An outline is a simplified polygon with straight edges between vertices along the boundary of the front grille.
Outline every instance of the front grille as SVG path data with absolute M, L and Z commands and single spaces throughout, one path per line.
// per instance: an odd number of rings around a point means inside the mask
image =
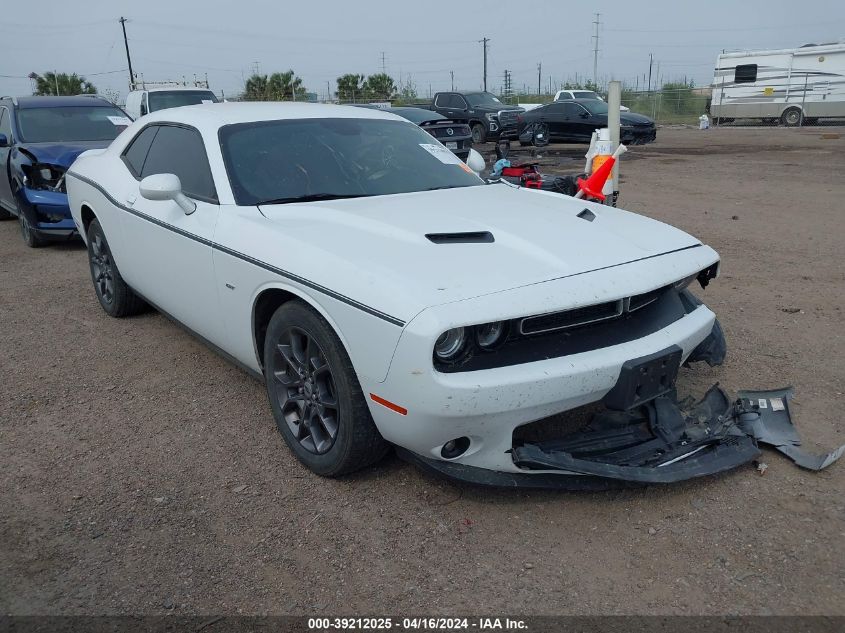
M 498 112 L 498 116 L 499 122 L 501 127 L 516 126 L 518 121 L 518 117 L 520 112 L 516 110 L 502 110 Z
M 620 316 L 623 312 L 623 299 L 570 310 L 525 318 L 520 323 L 520 333 L 524 335 L 537 334 L 562 329 L 575 327 Z

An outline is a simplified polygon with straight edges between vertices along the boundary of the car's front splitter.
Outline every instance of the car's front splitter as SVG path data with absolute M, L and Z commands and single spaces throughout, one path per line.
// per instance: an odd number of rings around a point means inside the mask
M 724 472 L 760 458 L 760 444 L 772 446 L 791 458 L 797 465 L 812 470 L 821 470 L 839 459 L 845 451 L 845 446 L 822 456 L 811 455 L 799 448 L 801 442 L 789 416 L 788 401 L 791 397 L 791 389 L 762 392 L 741 392 L 735 402 L 716 384 L 697 404 L 688 399 L 679 401 L 674 393 L 665 394 L 629 411 L 604 410 L 596 414 L 584 430 L 563 437 L 533 441 L 516 441 L 511 451 L 513 462 L 522 472 L 501 472 L 423 457 L 400 448 L 399 455 L 433 472 L 470 483 L 489 486 L 576 490 L 600 490 L 632 485 L 675 482 Z

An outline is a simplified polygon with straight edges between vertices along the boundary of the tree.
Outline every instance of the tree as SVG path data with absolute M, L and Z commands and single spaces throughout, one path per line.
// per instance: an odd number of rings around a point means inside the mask
M 268 79 L 267 75 L 254 74 L 247 79 L 244 87 L 243 100 L 256 101 L 266 100 L 268 97 Z
M 29 77 L 35 80 L 35 90 L 34 95 L 63 95 L 96 94 L 97 90 L 95 86 L 84 77 L 76 74 L 56 73 L 49 71 L 42 75 L 32 74 Z
M 295 75 L 294 70 L 290 70 L 281 73 L 277 72 L 272 74 L 267 81 L 267 91 L 269 100 L 296 100 L 303 101 L 306 97 L 306 90 L 302 83 L 302 79 Z
M 365 76 L 361 74 L 346 74 L 337 78 L 337 98 L 342 101 L 353 101 L 362 97 Z
M 396 97 L 399 102 L 407 104 L 417 101 L 419 97 L 417 92 L 416 85 L 413 81 L 411 76 L 407 75 L 405 79 L 398 88 L 398 93 Z
M 385 73 L 378 73 L 368 77 L 364 83 L 364 91 L 369 99 L 378 100 L 390 100 L 396 91 L 396 87 L 393 79 Z

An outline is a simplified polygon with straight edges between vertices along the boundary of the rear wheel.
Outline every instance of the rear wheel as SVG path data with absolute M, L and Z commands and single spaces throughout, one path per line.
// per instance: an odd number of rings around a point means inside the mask
M 42 246 L 46 243 L 44 239 L 38 235 L 30 223 L 25 213 L 20 211 L 18 217 L 20 227 L 21 235 L 26 245 L 32 248 L 37 248 Z
M 113 259 L 111 251 L 99 222 L 96 218 L 90 223 L 87 233 L 89 265 L 96 295 L 104 311 L 112 317 L 120 318 L 140 313 L 146 308 L 145 302 L 137 296 L 124 281 Z
M 389 446 L 379 433 L 373 421 L 351 363 L 341 342 L 326 321 L 311 308 L 296 300 L 279 306 L 268 324 L 264 348 L 265 382 L 276 424 L 286 443 L 300 461 L 315 473 L 323 476 L 336 477 L 368 466 L 383 457 Z
M 486 140 L 486 131 L 482 123 L 475 123 L 471 128 L 472 139 L 474 144 L 484 143 Z
M 796 107 L 791 107 L 785 110 L 781 116 L 781 122 L 784 126 L 791 127 L 797 126 L 801 123 L 802 115 L 801 110 Z

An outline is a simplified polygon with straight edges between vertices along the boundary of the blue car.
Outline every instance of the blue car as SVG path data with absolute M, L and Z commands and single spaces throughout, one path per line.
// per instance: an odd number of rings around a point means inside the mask
M 45 97 L 3 97 L 0 101 L 0 219 L 18 218 L 24 242 L 31 247 L 40 246 L 51 240 L 66 240 L 79 236 L 68 206 L 64 177 L 65 172 L 79 154 L 87 150 L 107 147 L 114 138 L 131 123 L 123 111 L 106 100 L 97 96 Z

